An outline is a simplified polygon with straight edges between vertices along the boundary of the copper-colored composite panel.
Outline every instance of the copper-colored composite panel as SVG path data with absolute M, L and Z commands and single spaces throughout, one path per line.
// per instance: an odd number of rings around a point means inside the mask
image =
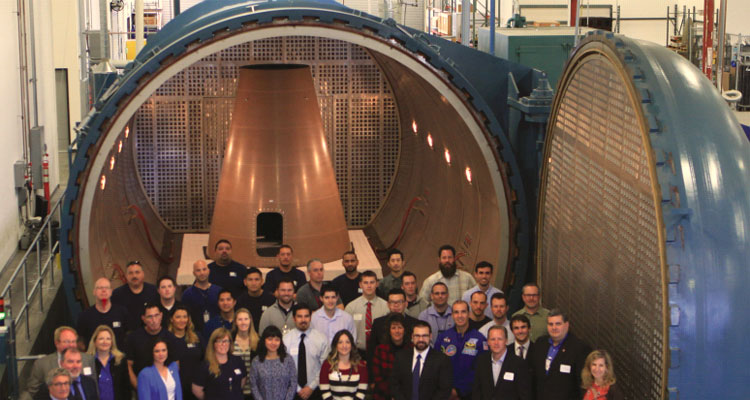
M 208 247 L 212 252 L 218 239 L 226 239 L 232 242 L 234 259 L 246 265 L 263 266 L 276 266 L 275 257 L 260 256 L 256 250 L 266 245 L 258 243 L 257 218 L 259 213 L 279 213 L 283 221 L 283 242 L 293 245 L 296 259 L 303 260 L 316 257 L 328 262 L 338 259 L 349 246 L 347 227 L 327 147 L 316 94 L 309 65 L 272 64 L 245 66 L 240 69 L 237 92 L 224 161 L 211 226 Z

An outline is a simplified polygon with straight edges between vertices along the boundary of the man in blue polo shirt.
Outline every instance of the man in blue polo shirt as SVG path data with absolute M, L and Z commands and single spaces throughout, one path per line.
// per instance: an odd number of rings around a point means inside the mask
M 439 334 L 435 344 L 435 348 L 440 348 L 442 352 L 450 358 L 453 368 L 453 396 L 457 396 L 461 399 L 472 399 L 471 392 L 473 384 L 477 357 L 488 349 L 486 338 L 476 330 L 469 329 L 469 306 L 464 300 L 457 300 L 452 307 L 452 316 L 455 326 Z

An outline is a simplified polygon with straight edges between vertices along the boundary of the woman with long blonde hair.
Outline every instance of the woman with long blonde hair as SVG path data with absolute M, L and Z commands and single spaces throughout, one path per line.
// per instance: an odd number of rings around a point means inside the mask
M 130 390 L 129 379 L 127 364 L 124 360 L 125 356 L 117 347 L 115 336 L 112 328 L 106 325 L 101 325 L 97 327 L 92 335 L 88 348 L 88 354 L 94 356 L 95 362 L 96 376 L 101 400 L 121 400 L 129 399 Z
M 227 329 L 222 327 L 214 330 L 208 341 L 205 353 L 205 359 L 201 366 L 194 376 L 192 387 L 193 394 L 199 399 L 244 400 L 243 390 L 248 374 L 244 363 L 241 358 L 232 354 L 232 341 L 231 332 Z
M 187 400 L 195 399 L 192 390 L 193 377 L 203 359 L 204 351 L 202 344 L 203 340 L 195 331 L 190 312 L 186 306 L 181 304 L 174 307 L 169 323 L 168 330 L 174 334 L 177 339 L 183 342 L 185 346 L 180 363 L 180 378 L 182 386 L 183 397 Z
M 234 340 L 233 350 L 233 354 L 240 357 L 245 364 L 249 372 L 251 363 L 258 345 L 259 337 L 255 329 L 252 316 L 249 310 L 245 308 L 241 308 L 235 311 L 235 317 L 233 323 L 232 331 Z M 249 379 L 243 388 L 245 399 L 249 399 L 251 394 L 251 389 Z
M 368 387 L 368 376 L 366 362 L 362 360 L 356 347 L 352 334 L 347 330 L 340 330 L 335 335 L 331 344 L 331 348 L 328 359 L 321 365 L 319 386 L 324 399 L 345 400 L 353 400 L 357 398 L 364 398 Z
M 587 356 L 581 373 L 582 381 L 582 386 L 585 391 L 583 400 L 620 400 L 621 396 L 616 386 L 616 380 L 611 357 L 605 350 L 594 350 Z

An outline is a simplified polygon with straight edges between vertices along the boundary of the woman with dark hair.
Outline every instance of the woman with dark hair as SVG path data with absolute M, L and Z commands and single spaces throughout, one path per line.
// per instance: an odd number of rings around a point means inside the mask
M 130 400 L 130 386 L 127 365 L 124 354 L 118 349 L 112 328 L 106 325 L 99 325 L 92 335 L 88 348 L 88 353 L 95 357 L 96 376 L 101 400 Z
M 393 397 L 390 395 L 389 378 L 391 373 L 396 352 L 411 345 L 410 341 L 405 340 L 405 326 L 403 314 L 393 313 L 388 316 L 386 326 L 388 327 L 383 338 L 381 338 L 380 343 L 375 349 L 371 364 L 372 380 L 374 387 L 373 396 L 375 400 L 389 400 Z
M 168 330 L 174 334 L 177 339 L 183 342 L 185 346 L 180 363 L 180 376 L 182 384 L 183 397 L 188 400 L 196 399 L 192 392 L 193 376 L 198 369 L 203 358 L 204 353 L 204 349 L 202 345 L 202 339 L 199 334 L 195 332 L 194 328 L 188 308 L 182 304 L 178 304 L 172 311 Z
M 365 361 L 361 359 L 358 351 L 354 347 L 353 335 L 347 330 L 340 330 L 335 335 L 332 341 L 331 348 L 328 358 L 321 366 L 319 386 L 323 399 L 345 400 L 364 399 L 368 384 L 367 367 Z
M 232 354 L 232 342 L 231 333 L 228 329 L 221 327 L 213 331 L 208 341 L 205 353 L 205 360 L 193 377 L 192 392 L 199 399 L 244 400 L 242 388 L 247 378 L 247 371 L 242 359 Z
M 235 313 L 232 330 L 234 342 L 233 349 L 233 353 L 241 358 L 245 364 L 248 371 L 251 369 L 251 363 L 252 359 L 255 355 L 258 345 L 259 337 L 254 327 L 252 316 L 249 310 L 245 308 L 239 308 Z M 250 380 L 248 379 L 243 388 L 245 399 L 251 399 L 251 393 Z
M 137 386 L 138 400 L 182 400 L 182 391 L 178 365 L 175 361 L 170 362 L 167 342 L 163 339 L 159 338 L 153 342 L 151 355 L 153 359 L 152 365 L 142 369 L 138 375 Z
M 587 356 L 581 373 L 582 381 L 582 386 L 585 391 L 583 400 L 618 400 L 622 398 L 615 384 L 616 380 L 612 362 L 610 355 L 604 350 L 594 350 Z
M 281 331 L 275 326 L 271 325 L 264 330 L 258 344 L 257 356 L 252 362 L 250 375 L 251 391 L 255 400 L 293 400 L 295 396 L 297 387 L 297 377 L 296 366 L 292 358 L 287 355 L 282 339 Z

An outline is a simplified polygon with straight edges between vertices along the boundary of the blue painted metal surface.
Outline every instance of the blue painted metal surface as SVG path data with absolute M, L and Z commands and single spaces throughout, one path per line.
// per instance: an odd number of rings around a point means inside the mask
M 65 278 L 64 282 L 71 311 L 75 314 L 81 309 L 74 296 L 74 248 L 69 236 L 75 228 L 76 219 L 72 212 L 79 197 L 81 178 L 86 176 L 89 160 L 88 151 L 96 146 L 101 137 L 105 122 L 116 113 L 119 102 L 126 99 L 138 88 L 140 80 L 159 71 L 163 62 L 186 53 L 188 44 L 207 42 L 216 36 L 240 30 L 246 22 L 266 26 L 281 26 L 285 23 L 302 23 L 304 18 L 313 18 L 318 26 L 359 30 L 402 47 L 424 58 L 433 67 L 446 73 L 451 83 L 468 98 L 469 103 L 481 115 L 486 116 L 485 127 L 499 142 L 498 151 L 508 170 L 508 184 L 514 192 L 515 201 L 512 205 L 512 213 L 518 221 L 515 243 L 520 253 L 511 267 L 519 278 L 517 285 L 523 284 L 531 257 L 531 233 L 534 223 L 528 216 L 536 201 L 527 194 L 535 191 L 525 186 L 512 148 L 507 138 L 507 73 L 514 72 L 521 92 L 530 93 L 541 73 L 520 65 L 494 58 L 486 54 L 399 26 L 392 20 L 384 20 L 349 9 L 334 1 L 270 1 L 206 0 L 182 13 L 157 34 L 150 37 L 147 45 L 125 69 L 125 74 L 100 97 L 82 125 L 77 155 L 71 167 L 61 226 L 61 259 Z M 521 157 L 537 157 L 534 153 Z
M 717 91 L 698 69 L 681 57 L 661 46 L 608 34 L 603 41 L 615 47 L 621 55 L 641 96 L 642 108 L 648 120 L 658 179 L 662 194 L 662 215 L 666 228 L 666 253 L 668 268 L 668 298 L 671 321 L 668 330 L 670 364 L 668 372 L 668 389 L 669 399 L 745 398 L 750 375 L 746 345 L 750 314 L 747 308 L 747 289 L 750 285 L 748 270 L 750 250 L 750 145 L 738 122 Z

